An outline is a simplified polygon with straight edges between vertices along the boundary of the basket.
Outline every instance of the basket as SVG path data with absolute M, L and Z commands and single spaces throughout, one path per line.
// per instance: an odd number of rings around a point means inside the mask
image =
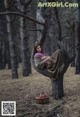
M 43 95 L 40 95 L 36 97 L 35 96 L 36 103 L 41 104 L 45 104 L 49 103 L 49 97 L 47 95 L 41 94 Z

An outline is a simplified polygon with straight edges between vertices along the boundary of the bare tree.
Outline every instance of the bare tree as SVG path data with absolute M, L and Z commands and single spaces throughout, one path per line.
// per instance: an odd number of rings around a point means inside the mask
M 13 79 L 18 78 L 18 74 L 17 67 L 16 62 L 17 64 L 16 57 L 16 53 L 14 52 L 16 52 L 15 48 L 15 44 L 13 39 L 12 36 L 11 30 L 11 26 L 10 22 L 11 24 L 10 16 L 8 15 L 6 15 L 7 25 L 7 34 L 9 42 L 10 50 L 11 63 L 12 71 L 12 77 Z M 5 10 L 6 8 L 7 12 L 9 7 L 8 0 L 4 0 Z
M 57 99 L 63 97 L 64 93 L 63 88 L 63 76 L 67 69 L 67 67 L 65 67 L 62 73 L 59 73 L 55 75 L 56 79 L 55 81 L 54 79 L 45 68 L 45 70 L 40 70 L 36 69 L 37 71 L 44 75 L 49 77 L 50 79 L 51 77 L 52 86 L 52 90 L 54 98 Z M 37 20 L 41 22 L 45 22 L 45 23 L 44 27 L 39 25 L 38 28 L 40 28 L 41 32 L 39 32 L 37 36 L 38 36 L 37 39 L 37 41 L 41 43 L 42 46 L 46 39 L 46 25 L 47 25 L 43 17 L 42 18 L 42 14 L 41 10 L 42 12 L 41 8 L 38 8 L 37 13 Z M 59 28 L 58 40 L 61 41 L 62 37 L 61 26 L 60 21 L 58 16 L 58 12 L 56 8 L 55 10 L 55 13 L 57 21 Z
M 76 72 L 74 73 L 79 74 L 80 74 L 80 5 L 78 9 L 77 9 L 75 13 L 76 23 L 75 31 L 76 35 L 76 41 L 75 39 L 76 45 Z M 77 1 L 78 3 L 79 5 L 79 1 Z
M 21 45 L 21 52 L 22 64 L 22 68 L 23 76 L 28 76 L 31 71 L 30 70 L 31 67 L 30 62 L 29 53 L 30 55 L 29 50 L 29 46 L 28 39 L 29 39 L 28 35 L 28 31 L 26 29 L 26 20 L 22 17 L 20 17 L 20 31 Z M 20 6 L 21 12 L 25 14 L 26 8 L 26 7 L 28 3 L 27 4 L 25 0 L 25 2 L 21 1 L 18 1 L 18 5 Z M 25 4 L 26 4 L 26 5 L 25 6 Z

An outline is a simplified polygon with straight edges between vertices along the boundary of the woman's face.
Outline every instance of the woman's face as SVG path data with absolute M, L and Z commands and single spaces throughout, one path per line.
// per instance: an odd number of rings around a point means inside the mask
M 37 46 L 36 50 L 37 48 L 37 52 L 41 52 L 41 46 Z

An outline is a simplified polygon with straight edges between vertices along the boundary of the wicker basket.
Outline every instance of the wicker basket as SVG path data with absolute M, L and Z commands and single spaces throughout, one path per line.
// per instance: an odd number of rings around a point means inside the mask
M 36 103 L 43 104 L 49 103 L 49 97 L 48 96 L 43 94 L 44 95 L 40 95 L 36 97 L 35 96 Z

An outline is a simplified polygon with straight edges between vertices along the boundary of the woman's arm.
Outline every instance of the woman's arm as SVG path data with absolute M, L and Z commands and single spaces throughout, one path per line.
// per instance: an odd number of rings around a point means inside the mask
M 51 57 L 50 56 L 46 56 L 46 58 L 40 63 L 44 63 L 48 61 Z

